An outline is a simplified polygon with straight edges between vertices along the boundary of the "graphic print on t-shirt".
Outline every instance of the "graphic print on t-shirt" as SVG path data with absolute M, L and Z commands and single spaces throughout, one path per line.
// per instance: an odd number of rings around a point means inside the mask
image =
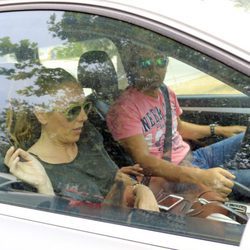
M 155 107 L 151 109 L 146 114 L 141 120 L 143 131 L 143 133 L 147 133 L 148 131 L 152 129 L 152 127 L 153 127 L 158 124 L 163 120 L 163 116 L 162 111 L 157 107 Z
M 166 106 L 164 101 L 160 106 L 156 106 L 152 108 L 142 117 L 141 122 L 143 130 L 144 137 L 146 141 L 151 153 L 155 155 L 162 156 L 164 149 L 164 143 L 166 131 L 166 122 L 170 122 L 166 120 Z M 182 139 L 180 136 L 177 129 L 178 127 L 178 123 L 177 108 L 175 103 L 172 99 L 171 103 L 172 123 L 172 151 L 178 151 L 185 147 L 185 143 L 184 145 Z
M 162 152 L 165 138 L 166 118 L 165 105 L 162 105 L 162 107 L 158 107 L 156 106 L 152 108 L 142 117 L 141 121 L 144 137 L 147 143 L 148 147 L 154 151 L 155 152 Z
M 157 98 L 147 95 L 132 87 L 130 87 L 121 95 L 115 105 L 110 110 L 107 116 L 107 124 L 115 140 L 117 141 L 142 134 L 147 144 L 150 153 L 159 158 L 163 158 L 163 153 L 166 123 L 170 121 L 166 121 L 166 107 L 163 94 L 160 91 Z M 172 90 L 168 88 L 169 92 L 169 98 L 171 103 L 173 124 L 172 125 L 173 130 L 172 133 L 173 137 L 172 148 L 172 161 L 177 164 L 184 158 L 189 149 L 189 145 L 183 141 L 177 129 L 178 127 L 178 118 L 182 112 L 175 94 Z
M 176 112 L 176 108 L 175 104 L 171 102 L 172 121 L 172 150 L 174 151 L 179 149 L 179 150 L 184 147 L 183 143 L 182 142 L 182 137 L 180 137 L 178 131 L 177 132 L 178 124 L 178 120 Z

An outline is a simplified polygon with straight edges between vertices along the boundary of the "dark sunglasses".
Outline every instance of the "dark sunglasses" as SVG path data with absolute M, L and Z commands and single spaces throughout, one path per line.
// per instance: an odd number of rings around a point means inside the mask
M 73 104 L 69 106 L 66 110 L 62 112 L 67 120 L 70 122 L 76 119 L 77 117 L 80 113 L 82 109 L 83 109 L 86 114 L 88 115 L 92 107 L 92 103 L 87 101 L 82 104 Z
M 145 58 L 139 59 L 138 64 L 140 68 L 145 69 L 146 69 L 152 66 L 153 65 L 157 66 L 155 67 L 163 68 L 167 66 L 169 62 L 169 61 L 168 57 L 164 57 L 160 56 L 162 57 L 158 57 L 151 59 L 153 58 Z

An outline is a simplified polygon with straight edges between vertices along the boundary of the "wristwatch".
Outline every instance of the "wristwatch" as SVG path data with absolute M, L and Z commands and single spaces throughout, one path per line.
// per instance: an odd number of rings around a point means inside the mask
M 211 124 L 209 125 L 210 129 L 210 132 L 211 136 L 215 136 L 216 135 L 215 132 L 215 127 L 219 125 L 217 124 Z

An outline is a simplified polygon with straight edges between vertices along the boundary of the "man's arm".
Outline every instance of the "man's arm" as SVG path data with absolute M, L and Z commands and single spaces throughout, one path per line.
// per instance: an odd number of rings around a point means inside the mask
M 208 125 L 198 125 L 196 124 L 183 121 L 179 118 L 178 119 L 178 130 L 181 135 L 184 139 L 188 139 L 195 140 L 210 136 L 211 136 L 210 126 Z M 219 136 L 228 137 L 232 136 L 239 133 L 243 132 L 247 129 L 246 128 L 245 126 L 216 126 L 214 129 L 215 134 Z
M 220 168 L 213 168 L 208 170 L 204 170 L 194 167 L 178 166 L 170 162 L 156 157 L 149 152 L 147 144 L 142 134 L 130 137 L 120 140 L 121 145 L 124 147 L 127 152 L 131 154 L 136 163 L 139 163 L 144 170 L 144 174 L 146 175 L 162 177 L 169 181 L 199 184 L 203 184 L 210 187 L 216 191 L 222 195 L 220 196 L 226 197 L 231 191 L 233 183 L 230 179 L 235 178 L 232 174 L 225 170 Z
M 176 165 L 164 160 L 158 158 L 150 154 L 148 147 L 142 134 L 130 137 L 120 140 L 120 143 L 124 148 L 132 157 L 135 161 L 135 162 L 140 164 L 144 171 L 144 174 L 149 175 L 162 177 L 171 181 L 175 181 L 177 182 L 181 181 L 179 177 L 180 175 L 181 174 L 176 174 Z M 168 171 L 165 170 L 166 166 L 168 170 Z

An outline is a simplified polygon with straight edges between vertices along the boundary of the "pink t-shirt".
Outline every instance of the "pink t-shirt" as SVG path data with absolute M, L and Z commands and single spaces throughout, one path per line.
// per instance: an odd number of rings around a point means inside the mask
M 119 140 L 133 136 L 143 134 L 149 148 L 150 153 L 159 158 L 163 158 L 164 141 L 165 137 L 166 123 L 166 108 L 163 94 L 159 91 L 158 97 L 156 98 L 146 95 L 132 87 L 128 87 L 118 99 L 115 104 L 111 107 L 107 116 L 107 125 L 115 140 Z M 178 122 L 177 121 L 177 117 L 181 115 L 182 111 L 177 100 L 175 93 L 168 88 L 172 112 L 172 153 L 171 157 L 173 162 L 177 164 L 181 162 L 186 155 L 190 148 L 188 144 L 184 142 L 177 129 Z

